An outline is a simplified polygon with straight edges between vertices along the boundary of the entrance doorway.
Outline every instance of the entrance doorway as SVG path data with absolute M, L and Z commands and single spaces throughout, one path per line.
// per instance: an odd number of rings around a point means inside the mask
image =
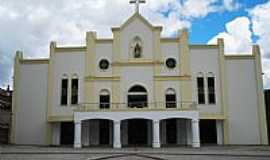
M 110 120 L 100 120 L 99 123 L 99 133 L 100 133 L 99 137 L 99 141 L 100 145 L 109 145 L 110 143 Z
M 217 144 L 217 133 L 216 124 L 216 120 L 200 120 L 200 142 L 203 144 Z
M 177 142 L 177 130 L 176 126 L 177 127 L 176 123 L 176 119 L 169 119 L 167 120 L 166 121 L 166 127 L 167 135 L 166 133 L 167 144 L 176 144 Z
M 74 123 L 72 122 L 62 122 L 61 125 L 61 133 L 60 144 L 63 145 L 73 145 L 74 143 Z
M 149 120 L 141 119 L 132 119 L 127 121 L 128 124 L 127 129 L 127 137 L 128 145 L 131 146 L 147 146 L 149 142 L 150 139 L 149 135 L 151 131 L 150 131 L 149 127 L 151 127 L 151 125 L 148 125 L 150 121 Z

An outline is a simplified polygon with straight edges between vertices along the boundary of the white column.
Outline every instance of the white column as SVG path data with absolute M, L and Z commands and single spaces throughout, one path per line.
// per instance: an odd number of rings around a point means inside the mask
M 61 130 L 61 123 L 59 122 L 55 123 L 52 123 L 52 130 L 53 136 L 53 140 L 52 144 L 55 145 L 60 145 Z
M 199 120 L 195 119 L 192 119 L 192 147 L 196 148 L 200 147 L 200 142 L 199 127 Z
M 216 124 L 217 136 L 217 143 L 218 145 L 222 145 L 223 143 L 223 121 L 221 120 L 216 120 Z
M 79 121 L 75 122 L 75 124 L 74 131 L 75 129 L 74 133 L 75 131 L 74 142 L 74 148 L 81 148 L 81 121 Z
M 114 125 L 113 132 L 114 130 L 113 139 L 113 148 L 121 148 L 121 132 L 120 127 L 121 121 L 114 121 Z
M 160 148 L 160 126 L 159 128 L 160 124 L 159 126 L 159 120 L 155 120 L 154 122 L 153 120 L 153 145 L 152 143 L 153 148 Z
M 90 142 L 89 137 L 89 133 L 90 129 L 89 124 L 89 120 L 82 122 L 82 145 L 85 146 L 89 146 L 89 140 Z

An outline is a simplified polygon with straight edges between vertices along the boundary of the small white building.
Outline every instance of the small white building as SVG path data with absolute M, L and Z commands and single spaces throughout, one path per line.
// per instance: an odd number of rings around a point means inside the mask
M 119 27 L 112 29 L 113 39 L 106 39 L 98 38 L 95 32 L 86 32 L 86 45 L 73 47 L 58 47 L 54 41 L 50 45 L 50 57 L 46 59 L 24 59 L 22 52 L 18 51 L 15 58 L 14 73 L 13 116 L 11 143 L 18 144 L 58 145 L 72 144 L 74 147 L 108 145 L 117 148 L 136 145 L 151 146 L 155 148 L 170 145 L 188 145 L 199 148 L 201 144 L 232 144 L 255 145 L 267 144 L 267 133 L 264 103 L 260 54 L 259 46 L 254 44 L 252 54 L 246 55 L 224 55 L 224 40 L 219 38 L 216 45 L 204 45 L 190 44 L 188 40 L 188 31 L 184 29 L 179 31 L 179 35 L 174 38 L 167 38 L 161 37 L 162 27 L 153 25 L 137 12 Z

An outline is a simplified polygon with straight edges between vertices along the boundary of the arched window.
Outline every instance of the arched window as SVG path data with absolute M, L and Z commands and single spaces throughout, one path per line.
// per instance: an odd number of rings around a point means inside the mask
M 166 104 L 166 108 L 177 108 L 176 97 L 176 93 L 174 89 L 170 88 L 166 90 L 165 98 Z
M 104 89 L 102 90 L 101 90 L 99 95 L 100 99 L 99 97 L 100 101 L 99 102 L 100 105 L 100 109 L 109 109 L 110 107 L 110 94 L 108 90 Z
M 64 74 L 62 77 L 61 82 L 61 99 L 60 104 L 63 105 L 67 105 L 68 103 L 68 76 Z
M 134 85 L 136 86 L 131 87 L 128 92 L 128 107 L 135 108 L 142 108 L 147 107 L 147 90 L 143 87 L 139 85 Z
M 140 37 L 139 36 L 135 36 L 132 41 L 131 48 L 131 52 L 133 56 L 133 58 L 141 58 L 142 56 L 143 49 L 142 45 L 142 41 Z
M 210 104 L 214 104 L 216 103 L 215 90 L 215 80 L 214 76 L 215 77 L 213 73 L 208 73 L 207 78 L 208 95 L 208 103 Z
M 198 104 L 205 104 L 205 97 L 204 82 L 204 78 L 203 73 L 200 72 L 197 76 L 197 86 L 198 100 Z
M 71 86 L 71 103 L 72 105 L 77 104 L 78 104 L 78 93 L 79 85 L 78 87 L 79 83 L 78 77 L 77 75 L 73 75 L 72 77 Z

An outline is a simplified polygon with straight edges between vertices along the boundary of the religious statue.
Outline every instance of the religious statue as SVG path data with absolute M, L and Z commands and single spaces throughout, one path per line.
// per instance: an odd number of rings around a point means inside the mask
M 141 50 L 142 50 L 140 45 L 138 44 L 140 43 L 136 43 L 135 47 L 134 48 L 134 58 L 140 58 L 141 56 Z

